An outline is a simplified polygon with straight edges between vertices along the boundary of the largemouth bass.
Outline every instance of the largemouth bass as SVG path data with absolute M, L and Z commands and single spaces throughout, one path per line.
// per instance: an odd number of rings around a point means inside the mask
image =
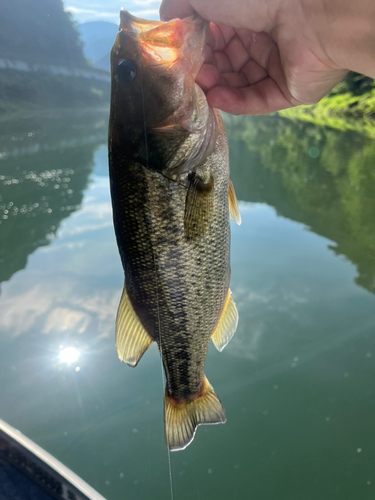
M 116 320 L 116 343 L 119 359 L 134 367 L 152 342 L 157 342 L 166 377 L 164 413 L 166 442 L 170 450 L 183 449 L 193 440 L 197 425 L 223 423 L 227 420 L 224 409 L 204 373 L 204 366 L 210 338 L 221 351 L 232 337 L 237 327 L 238 314 L 229 289 L 230 271 L 230 214 L 240 224 L 240 218 L 236 198 L 229 176 L 228 146 L 224 128 L 219 112 L 209 107 L 203 92 L 195 83 L 196 76 L 203 63 L 203 53 L 208 23 L 197 15 L 181 20 L 177 19 L 166 23 L 139 19 L 121 10 L 120 30 L 111 53 L 112 84 L 109 135 L 110 180 L 115 232 L 125 274 L 125 285 Z

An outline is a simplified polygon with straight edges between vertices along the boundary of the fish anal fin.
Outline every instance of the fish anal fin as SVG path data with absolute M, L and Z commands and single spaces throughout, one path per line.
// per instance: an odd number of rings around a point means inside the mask
M 228 293 L 226 300 L 222 313 L 217 326 L 211 337 L 214 344 L 216 348 L 221 352 L 229 342 L 233 336 L 237 328 L 238 322 L 238 314 L 237 309 L 233 300 L 230 289 Z
M 189 184 L 186 197 L 184 223 L 185 235 L 187 239 L 194 239 L 203 235 L 210 226 L 213 212 L 213 199 L 214 179 L 211 175 L 208 182 L 204 182 L 197 174 L 193 173 L 189 175 L 188 180 Z
M 231 180 L 229 180 L 229 184 L 228 197 L 230 215 L 230 219 L 234 221 L 239 225 L 241 225 L 241 221 L 242 222 L 237 199 L 233 184 Z
M 179 402 L 170 397 L 166 390 L 164 409 L 165 435 L 168 448 L 172 451 L 184 450 L 193 440 L 197 427 L 202 424 L 217 424 L 226 422 L 226 415 L 221 403 L 214 390 L 205 377 L 204 388 L 196 397 L 189 401 Z
M 118 310 L 116 321 L 116 347 L 119 358 L 131 367 L 135 367 L 145 352 L 153 342 L 152 339 L 143 326 L 132 305 L 125 286 L 123 292 Z

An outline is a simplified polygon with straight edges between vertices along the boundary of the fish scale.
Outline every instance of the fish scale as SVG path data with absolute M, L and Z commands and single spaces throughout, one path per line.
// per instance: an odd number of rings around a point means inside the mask
M 130 167 L 112 172 L 116 182 L 111 183 L 114 211 L 121 222 L 115 223 L 125 270 L 126 285 L 131 294 L 131 300 L 134 308 L 149 334 L 158 344 L 163 354 L 167 375 L 168 392 L 176 399 L 185 398 L 200 391 L 202 386 L 204 362 L 210 337 L 220 317 L 229 284 L 229 212 L 225 213 L 225 205 L 221 198 L 227 199 L 228 186 L 223 175 L 215 177 L 215 196 L 217 209 L 212 215 L 209 230 L 204 237 L 196 241 L 187 241 L 184 232 L 184 219 L 186 188 L 182 185 L 167 180 L 162 175 L 149 170 L 136 162 Z M 139 186 L 135 196 L 131 191 L 134 181 L 134 171 L 143 190 Z M 179 352 L 184 352 L 186 357 L 182 361 L 175 355 Z M 166 219 L 164 215 L 166 208 L 173 217 Z M 158 310 L 160 317 L 160 341 L 158 325 Z M 198 304 L 196 299 L 197 295 L 201 297 Z M 191 360 L 188 367 L 185 359 Z M 203 266 L 197 263 L 203 259 Z

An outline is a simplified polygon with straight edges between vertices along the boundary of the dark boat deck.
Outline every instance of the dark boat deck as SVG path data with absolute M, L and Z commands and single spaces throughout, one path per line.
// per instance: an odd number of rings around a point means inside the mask
M 41 487 L 18 470 L 5 459 L 0 451 L 0 500 L 51 500 L 57 498 L 42 490 Z M 3 443 L 0 440 L 0 450 Z
M 0 420 L 0 500 L 105 500 L 101 495 L 61 463 L 19 432 L 4 422 Z

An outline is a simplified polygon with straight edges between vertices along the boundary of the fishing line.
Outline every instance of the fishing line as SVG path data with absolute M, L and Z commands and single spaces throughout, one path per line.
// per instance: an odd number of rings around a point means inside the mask
M 159 299 L 158 286 L 157 269 L 155 256 L 153 246 L 151 245 L 153 257 L 154 266 L 155 274 L 156 292 L 157 312 L 158 321 L 159 341 L 161 360 L 161 365 L 162 383 L 164 388 L 166 382 L 164 376 L 162 357 L 161 327 L 160 326 L 160 312 Z M 145 114 L 144 94 L 143 83 L 143 69 L 141 65 L 140 77 L 141 79 L 141 89 L 142 103 L 143 117 L 145 138 L 146 156 L 146 160 L 147 168 L 149 168 L 148 148 L 147 137 L 147 132 Z M 167 443 L 168 460 L 169 470 L 170 489 L 171 493 L 171 500 L 175 500 L 174 499 L 171 462 L 170 451 Z
M 143 115 L 144 129 L 145 138 L 146 156 L 146 160 L 147 168 L 149 168 L 148 148 L 147 136 L 147 132 L 145 116 L 144 94 L 143 87 L 143 69 L 141 64 L 140 68 L 141 68 L 140 74 L 141 80 L 141 84 L 142 104 Z
M 165 387 L 166 382 L 163 369 L 162 354 L 161 332 L 160 323 L 160 313 L 159 300 L 158 287 L 157 270 L 155 256 L 152 248 L 155 273 L 156 288 L 157 302 L 158 326 L 159 334 L 159 340 L 161 360 L 161 370 L 163 387 Z M 170 451 L 167 443 L 168 460 L 169 466 L 169 474 L 171 494 L 171 500 L 174 500 L 173 488 L 172 473 L 171 462 Z

